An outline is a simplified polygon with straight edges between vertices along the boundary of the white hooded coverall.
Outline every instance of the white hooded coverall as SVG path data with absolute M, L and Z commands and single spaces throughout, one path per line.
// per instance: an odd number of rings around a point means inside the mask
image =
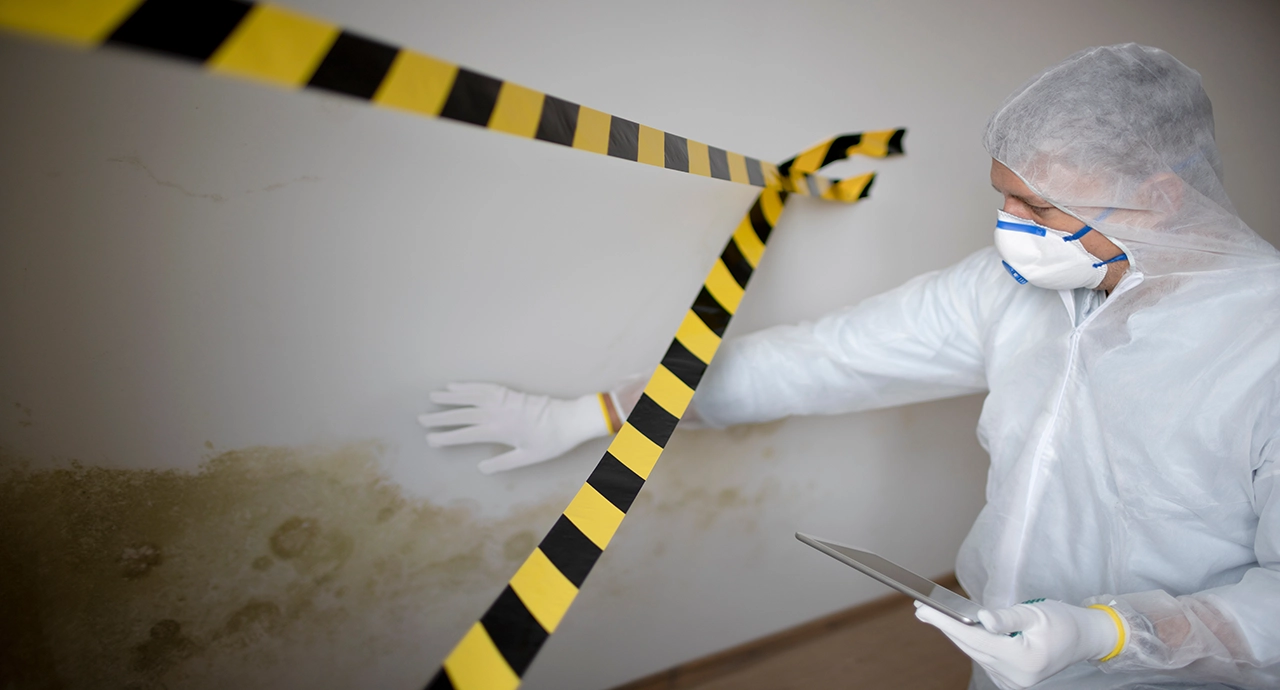
M 758 422 L 801 414 L 836 414 L 986 391 L 977 436 L 991 457 L 984 507 L 960 550 L 956 571 L 963 587 L 984 607 L 999 608 L 1041 596 L 1073 604 L 1112 603 L 1130 628 L 1125 651 L 1107 663 L 1077 663 L 1037 687 L 1056 688 L 1221 687 L 1280 688 L 1280 297 L 1280 254 L 1241 222 L 1223 191 L 1210 109 L 1196 73 L 1161 51 L 1131 44 L 1083 51 L 1027 83 L 1004 103 L 988 125 L 986 148 L 1041 196 L 1127 246 L 1132 267 L 1109 297 L 1089 290 L 1051 291 L 1013 281 L 992 248 L 812 323 L 777 327 L 725 342 L 693 401 L 697 416 L 713 426 Z M 991 683 L 976 665 L 974 688 Z

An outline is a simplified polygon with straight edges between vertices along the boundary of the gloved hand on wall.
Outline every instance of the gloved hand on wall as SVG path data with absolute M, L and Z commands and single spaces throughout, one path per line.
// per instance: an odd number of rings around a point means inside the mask
M 513 446 L 511 450 L 479 463 L 477 468 L 487 474 L 508 470 L 537 463 L 559 456 L 589 439 L 616 433 L 627 413 L 639 397 L 638 392 L 629 400 L 633 384 L 624 384 L 618 392 L 595 393 L 568 400 L 524 393 L 489 383 L 450 383 L 445 391 L 434 391 L 429 395 L 433 403 L 460 406 L 454 409 L 421 415 L 417 419 L 425 428 L 462 427 L 452 430 L 429 433 L 425 436 L 430 446 L 439 447 L 473 443 L 497 443 Z M 631 403 L 624 409 L 619 399 Z
M 979 616 L 982 626 L 964 624 L 928 606 L 917 602 L 916 618 L 938 628 L 966 654 L 985 669 L 994 682 L 1005 690 L 1019 690 L 1030 687 L 1080 661 L 1106 661 L 1122 651 L 1126 639 L 1122 619 L 1108 607 L 1100 606 L 1085 608 L 1056 601 L 1041 601 L 995 610 L 982 610 Z

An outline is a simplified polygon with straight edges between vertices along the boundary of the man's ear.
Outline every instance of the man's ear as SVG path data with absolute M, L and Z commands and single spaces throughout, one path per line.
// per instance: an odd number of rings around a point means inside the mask
M 1172 172 L 1163 172 L 1155 175 L 1143 182 L 1139 188 L 1136 197 L 1139 205 L 1157 213 L 1168 215 L 1173 213 L 1180 209 L 1183 202 L 1186 189 L 1185 184 L 1179 176 Z

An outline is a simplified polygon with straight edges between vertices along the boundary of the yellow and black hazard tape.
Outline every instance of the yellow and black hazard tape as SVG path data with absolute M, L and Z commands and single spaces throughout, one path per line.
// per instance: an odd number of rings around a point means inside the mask
M 468 69 L 434 57 L 367 38 L 333 24 L 279 6 L 232 0 L 0 0 L 0 28 L 61 40 L 83 47 L 118 46 L 142 49 L 200 64 L 213 73 L 247 78 L 286 88 L 308 87 L 362 99 L 376 105 L 462 122 L 609 156 L 727 181 L 840 201 L 855 201 L 858 184 L 814 176 L 797 168 L 781 171 L 778 166 L 647 126 Z
M 107 45 L 135 47 L 199 63 L 212 72 L 249 78 L 288 88 L 310 87 L 359 98 L 373 104 L 466 123 L 622 159 L 764 188 L 718 257 L 637 404 L 612 441 L 600 462 L 555 524 L 484 615 L 466 633 L 428 685 L 428 690 L 515 690 L 538 652 L 558 625 L 652 471 L 717 350 L 790 193 L 852 203 L 866 196 L 875 176 L 873 172 L 839 181 L 815 175 L 824 165 L 858 154 L 879 157 L 902 154 L 903 129 L 840 135 L 777 165 L 697 142 L 343 30 L 332 24 L 273 5 L 230 0 L 0 0 L 0 28 L 53 38 L 84 47 Z
M 636 405 L 596 467 L 543 540 L 512 577 L 497 599 L 450 653 L 426 690 L 514 690 L 547 639 L 553 634 L 655 466 L 677 424 L 683 416 L 764 253 L 767 242 L 788 198 L 786 190 L 764 189 L 735 230 L 708 275 Z M 878 156 L 900 154 L 904 129 L 886 133 L 848 134 L 831 139 L 778 166 L 806 174 L 856 153 Z M 874 178 L 874 173 L 860 176 L 856 199 L 864 196 Z

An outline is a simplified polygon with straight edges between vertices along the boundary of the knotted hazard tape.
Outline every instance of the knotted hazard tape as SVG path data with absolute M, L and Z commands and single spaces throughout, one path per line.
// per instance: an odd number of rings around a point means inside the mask
M 874 172 L 837 181 L 815 174 L 824 166 L 856 154 L 878 157 L 902 154 L 903 129 L 839 135 L 777 165 L 675 135 L 341 29 L 336 25 L 274 5 L 230 0 L 0 0 L 0 28 L 50 38 L 81 47 L 128 46 L 199 64 L 213 73 L 247 78 L 284 88 L 313 88 L 355 97 L 375 105 L 456 121 L 617 158 L 763 188 L 718 257 L 637 404 L 578 493 L 484 615 L 472 625 L 428 685 L 428 690 L 514 690 L 549 637 L 553 634 L 655 466 L 715 354 L 790 194 L 854 203 L 868 195 Z

